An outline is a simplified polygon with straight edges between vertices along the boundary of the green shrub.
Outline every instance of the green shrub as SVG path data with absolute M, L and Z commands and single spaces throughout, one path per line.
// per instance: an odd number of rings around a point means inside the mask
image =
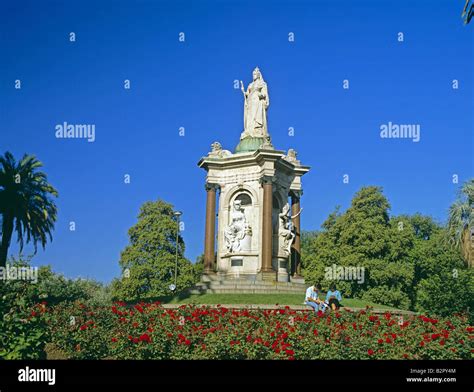
M 448 272 L 441 274 L 433 275 L 420 281 L 416 290 L 417 300 L 416 302 L 418 311 L 444 316 L 457 312 L 460 313 L 469 311 L 471 321 L 474 321 L 474 271 L 472 270 L 455 270 L 449 273 Z

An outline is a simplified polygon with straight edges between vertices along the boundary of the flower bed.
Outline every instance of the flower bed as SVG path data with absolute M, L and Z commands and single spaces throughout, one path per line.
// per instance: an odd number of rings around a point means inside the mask
M 352 312 L 348 310 L 326 314 L 292 310 L 288 308 L 269 310 L 228 309 L 223 306 L 215 308 L 184 305 L 176 309 L 164 309 L 159 303 L 139 304 L 132 307 L 117 302 L 112 307 L 91 309 L 81 304 L 68 304 L 54 307 L 50 321 L 52 344 L 72 359 L 99 359 L 103 358 L 124 359 L 287 359 L 471 359 L 473 352 L 472 348 L 474 329 L 463 316 L 454 316 L 449 319 L 435 319 L 423 316 L 398 316 L 388 312 L 382 315 L 373 314 L 369 311 Z

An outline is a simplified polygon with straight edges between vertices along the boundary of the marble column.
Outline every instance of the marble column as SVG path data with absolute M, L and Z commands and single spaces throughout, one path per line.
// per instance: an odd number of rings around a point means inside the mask
M 207 183 L 205 187 L 207 193 L 206 208 L 205 236 L 204 253 L 204 273 L 214 273 L 215 251 L 215 234 L 216 206 L 216 193 L 219 186 L 215 184 L 211 184 Z
M 293 225 L 295 232 L 295 238 L 292 247 L 292 256 L 293 264 L 291 269 L 291 273 L 296 277 L 301 277 L 301 237 L 300 210 L 300 192 L 291 192 L 291 202 L 292 210 L 291 215 L 296 216 L 293 220 Z
M 262 264 L 261 273 L 268 273 L 273 272 L 272 263 L 273 238 L 272 225 L 272 214 L 273 208 L 272 204 L 273 200 L 272 178 L 264 176 L 261 180 L 263 188 L 263 211 L 262 234 Z

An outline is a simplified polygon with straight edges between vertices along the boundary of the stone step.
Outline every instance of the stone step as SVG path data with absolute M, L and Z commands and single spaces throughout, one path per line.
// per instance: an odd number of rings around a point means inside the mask
M 200 278 L 202 282 L 224 282 L 231 281 L 252 282 L 269 283 L 273 283 L 273 281 L 263 280 L 260 278 L 258 278 L 254 275 L 240 275 L 235 278 L 223 275 L 215 274 L 208 275 L 204 275 Z M 290 283 L 299 285 L 306 286 L 303 279 L 296 279 Z
M 216 289 L 232 289 L 236 288 L 251 289 L 269 289 L 286 290 L 290 290 L 298 292 L 305 292 L 306 288 L 292 286 L 280 284 L 276 285 L 264 285 L 242 284 L 232 285 L 228 284 L 224 285 L 208 284 L 197 284 L 192 288 L 200 288 L 205 289 L 209 288 Z
M 230 289 L 229 290 L 225 289 L 210 289 L 205 291 L 205 293 L 216 294 L 296 294 L 298 293 L 285 292 L 276 290 L 272 290 L 268 289 L 262 290 Z
M 272 284 L 265 284 L 243 283 L 220 283 L 213 282 L 206 284 L 197 284 L 202 287 L 222 288 L 226 288 L 235 287 L 235 288 L 242 287 L 246 287 L 250 288 L 254 287 L 275 288 L 293 288 L 300 291 L 302 290 L 306 290 L 306 287 L 302 286 L 289 285 L 284 283 Z
M 279 288 L 257 287 L 229 287 L 225 288 L 219 287 L 218 288 L 212 287 L 195 287 L 187 291 L 190 294 L 219 293 L 224 294 L 242 293 L 257 294 L 277 294 L 275 293 L 284 294 L 295 294 L 304 296 L 304 294 L 299 290 L 292 288 Z
M 216 293 L 230 293 L 228 294 L 235 293 L 278 293 L 295 294 L 302 295 L 302 299 L 304 296 L 304 294 L 297 290 L 285 288 L 276 288 L 254 287 L 249 287 L 241 288 L 243 287 L 231 288 L 213 288 L 212 287 L 205 289 L 191 289 L 197 292 Z
M 196 285 L 194 288 L 202 290 L 207 290 L 211 289 L 216 290 L 234 290 L 238 289 L 243 290 L 270 290 L 286 292 L 302 293 L 304 296 L 305 289 L 295 287 L 279 285 L 271 286 L 247 285 L 216 285 L 210 284 L 212 285 Z
M 229 279 L 225 279 L 227 280 L 222 279 L 222 280 L 203 281 L 199 283 L 218 285 L 232 285 L 245 284 L 258 285 L 273 286 L 277 284 L 282 285 L 292 286 L 300 288 L 307 288 L 306 284 L 291 282 L 283 282 L 269 281 L 255 280 Z

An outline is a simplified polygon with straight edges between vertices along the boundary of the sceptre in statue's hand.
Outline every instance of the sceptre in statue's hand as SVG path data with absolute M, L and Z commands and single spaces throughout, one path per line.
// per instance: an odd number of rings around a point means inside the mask
M 292 216 L 291 215 L 291 219 L 294 219 L 300 215 L 303 209 L 302 207 L 299 212 L 296 214 Z
M 240 81 L 241 89 L 242 92 L 244 96 L 245 104 L 247 99 L 247 94 L 246 94 L 244 86 L 243 81 Z

